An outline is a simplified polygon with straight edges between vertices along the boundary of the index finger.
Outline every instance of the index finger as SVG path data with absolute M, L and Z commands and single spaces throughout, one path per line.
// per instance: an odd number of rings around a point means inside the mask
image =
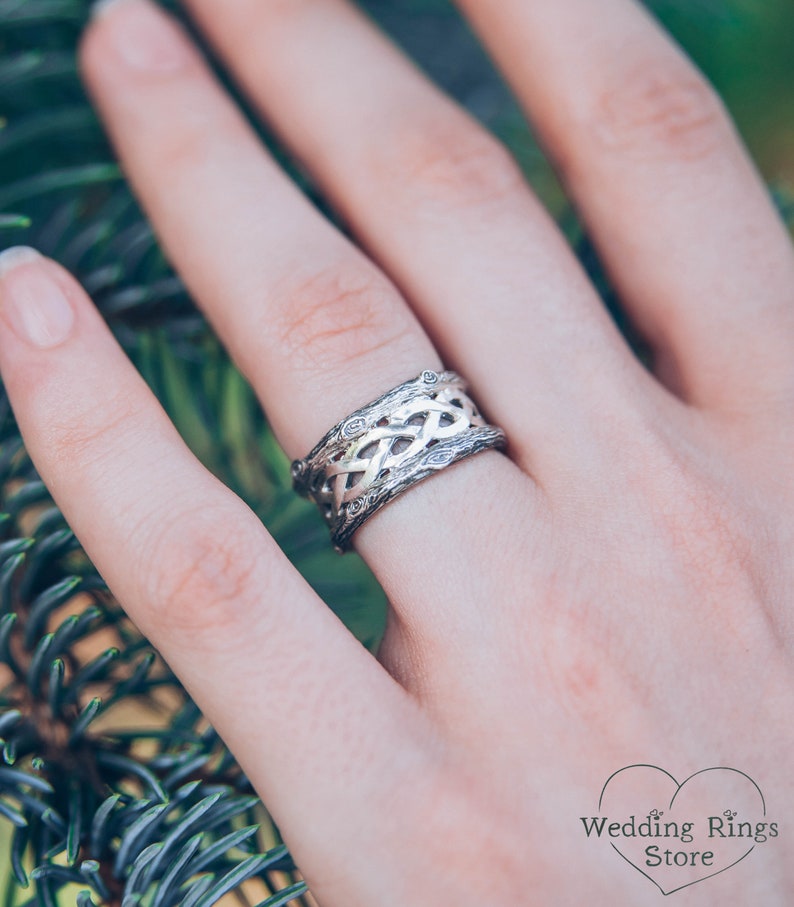
M 319 599 L 288 562 L 252 511 L 208 472 L 188 450 L 140 375 L 136 372 L 83 291 L 62 268 L 28 250 L 13 249 L 0 256 L 0 370 L 32 461 L 86 550 L 129 615 L 162 654 L 232 750 L 278 824 L 306 876 L 320 878 L 345 854 L 371 854 L 375 848 L 388 852 L 386 836 L 398 833 L 392 822 L 374 816 L 390 815 L 395 786 L 407 787 L 405 776 L 420 780 L 429 738 L 415 703 Z

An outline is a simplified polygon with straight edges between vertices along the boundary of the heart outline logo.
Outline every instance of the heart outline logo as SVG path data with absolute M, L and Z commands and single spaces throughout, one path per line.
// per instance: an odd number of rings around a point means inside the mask
M 598 809 L 600 814 L 604 797 L 610 782 L 623 772 L 638 768 L 645 768 L 654 770 L 664 774 L 676 787 L 668 806 L 668 810 L 672 808 L 681 790 L 691 781 L 695 778 L 709 772 L 732 772 L 745 778 L 755 789 L 760 799 L 762 815 L 766 817 L 766 804 L 764 796 L 759 786 L 751 777 L 741 770 L 726 766 L 713 766 L 709 768 L 698 770 L 679 783 L 671 773 L 656 765 L 648 763 L 637 763 L 621 768 L 611 774 L 606 780 L 599 796 Z M 756 847 L 755 842 L 739 857 L 727 865 L 709 874 L 687 882 L 669 890 L 665 890 L 660 883 L 625 854 L 620 849 L 614 842 L 610 842 L 611 847 L 631 866 L 656 886 L 663 895 L 667 896 L 718 875 L 735 866 L 747 857 Z

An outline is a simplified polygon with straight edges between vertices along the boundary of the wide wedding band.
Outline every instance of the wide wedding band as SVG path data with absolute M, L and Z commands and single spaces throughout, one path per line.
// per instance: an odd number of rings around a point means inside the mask
M 350 415 L 330 430 L 305 458 L 292 462 L 292 474 L 295 490 L 316 502 L 329 526 L 334 547 L 341 552 L 349 549 L 354 532 L 378 510 L 410 487 L 458 461 L 488 449 L 504 449 L 507 439 L 500 428 L 487 424 L 466 392 L 465 382 L 455 373 L 426 370 L 419 376 L 396 387 Z

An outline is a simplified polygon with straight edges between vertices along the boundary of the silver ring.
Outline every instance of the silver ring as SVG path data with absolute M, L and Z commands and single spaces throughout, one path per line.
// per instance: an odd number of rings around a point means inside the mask
M 304 459 L 295 460 L 292 465 L 293 484 L 297 492 L 315 501 L 329 526 L 334 545 L 340 553 L 349 549 L 354 532 L 379 509 L 411 486 L 457 461 L 491 448 L 504 449 L 507 439 L 501 429 L 487 424 L 466 392 L 464 382 L 456 373 L 425 370 L 420 376 L 396 387 L 350 415 L 329 431 Z

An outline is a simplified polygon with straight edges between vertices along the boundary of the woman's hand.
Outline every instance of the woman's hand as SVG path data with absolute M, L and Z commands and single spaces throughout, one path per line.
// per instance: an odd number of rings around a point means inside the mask
M 252 512 L 197 463 L 82 291 L 57 264 L 17 250 L 3 257 L 1 372 L 33 460 L 87 550 L 134 621 L 159 649 L 227 742 L 270 810 L 323 906 L 659 904 L 659 890 L 583 827 L 608 776 L 630 763 L 653 762 L 681 780 L 700 769 L 727 764 L 751 775 L 766 795 L 768 820 L 794 809 L 792 612 L 794 517 L 794 260 L 787 236 L 715 95 L 641 8 L 628 0 L 459 0 L 515 88 L 591 231 L 633 320 L 655 349 L 656 376 L 649 375 L 626 347 L 560 234 L 499 144 L 423 78 L 356 10 L 340 0 L 189 0 L 187 6 L 270 124 L 315 177 L 361 241 L 362 252 L 323 219 L 279 170 L 179 27 L 147 0 L 102 4 L 81 48 L 85 76 L 124 165 L 176 267 L 259 396 L 287 454 L 301 457 L 336 421 L 393 386 L 441 363 L 462 372 L 490 420 L 507 431 L 509 452 L 480 454 L 407 491 L 359 530 L 354 543 L 387 591 L 392 611 L 378 661 L 359 645 L 292 568 Z M 794 882 L 791 830 L 781 821 L 779 833 L 730 870 L 682 891 L 681 904 L 789 904 Z M 636 815 L 666 805 L 652 784 Z

